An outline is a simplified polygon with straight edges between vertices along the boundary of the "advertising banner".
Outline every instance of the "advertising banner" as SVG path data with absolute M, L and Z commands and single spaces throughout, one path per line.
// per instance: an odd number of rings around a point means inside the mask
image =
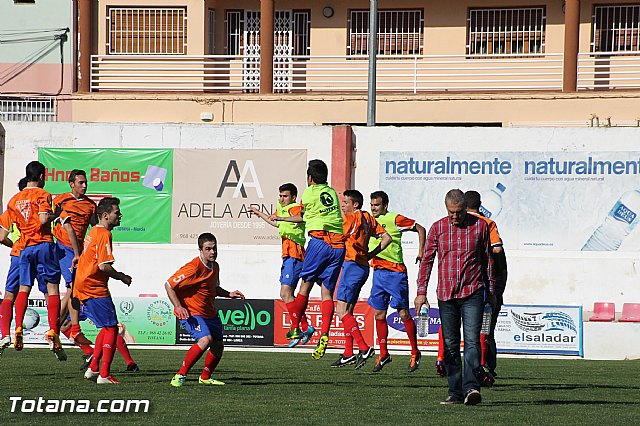
M 306 186 L 306 176 L 307 160 L 306 150 L 176 150 L 174 161 L 175 177 L 172 216 L 172 243 L 192 243 L 201 232 L 212 232 L 221 244 L 280 244 L 280 238 L 276 229 L 249 211 L 251 205 L 268 214 L 275 212 L 278 198 L 278 187 L 284 183 L 291 182 L 295 183 L 299 191 L 298 202 Z
M 640 231 L 635 229 L 640 219 L 640 152 L 425 152 L 414 151 L 410 152 L 380 152 L 380 188 L 389 193 L 391 210 L 414 218 L 428 229 L 431 224 L 446 215 L 444 200 L 446 192 L 451 189 L 475 190 L 481 193 L 484 214 L 496 221 L 506 246 L 513 249 L 542 250 L 640 251 Z M 415 237 L 408 238 L 407 245 L 417 244 Z
M 128 344 L 144 344 L 171 345 L 175 344 L 175 323 L 172 305 L 168 299 L 154 297 L 150 298 L 129 297 L 125 298 L 114 297 L 113 301 L 116 308 L 117 317 L 120 324 L 119 330 Z M 46 303 L 44 299 L 30 299 L 24 322 L 24 334 L 26 343 L 45 343 L 44 334 L 49 331 Z M 94 341 L 99 331 L 89 318 L 80 322 L 83 332 L 87 338 Z M 69 342 L 62 334 L 61 339 L 64 344 Z
M 218 310 L 218 314 L 223 326 L 223 340 L 225 345 L 232 346 L 274 346 L 274 300 L 248 300 L 216 299 L 215 303 Z M 182 327 L 176 320 L 176 344 L 193 344 L 194 340 Z
M 113 238 L 115 242 L 169 243 L 171 232 L 171 201 L 173 182 L 173 149 L 118 149 L 96 148 L 85 149 L 67 148 L 39 148 L 39 160 L 47 167 L 45 189 L 53 195 L 69 192 L 68 174 L 74 169 L 83 169 L 87 174 L 88 186 L 87 195 L 97 202 L 103 197 L 112 196 L 120 199 L 123 216 L 120 226 L 113 230 Z
M 357 322 L 361 332 L 366 342 L 371 346 L 374 344 L 374 320 L 373 309 L 366 303 L 366 299 L 360 299 L 356 305 L 353 314 Z M 275 300 L 275 306 L 274 329 L 274 342 L 275 346 L 287 346 L 289 342 L 285 336 L 291 325 L 289 321 L 289 315 L 285 303 L 280 300 Z M 305 346 L 314 347 L 317 345 L 320 335 L 322 325 L 321 310 L 321 299 L 312 297 L 309 301 L 306 313 L 309 324 L 314 327 L 316 331 L 311 339 Z M 329 342 L 328 347 L 333 348 L 343 348 L 345 344 L 345 337 L 344 326 L 337 316 L 334 314 L 329 335 Z
M 495 331 L 496 344 L 499 352 L 572 355 L 583 356 L 582 337 L 583 333 L 582 322 L 582 306 L 509 305 L 504 305 L 499 315 Z
M 387 321 L 389 333 L 387 342 L 390 349 L 403 350 L 411 350 L 410 342 L 407 336 L 405 327 L 397 311 L 393 310 L 387 317 Z M 439 308 L 429 308 L 429 326 L 428 335 L 425 337 L 418 336 L 418 345 L 424 349 L 437 351 L 438 347 L 438 334 L 440 327 Z M 410 312 L 415 321 L 416 316 L 414 308 L 410 308 Z

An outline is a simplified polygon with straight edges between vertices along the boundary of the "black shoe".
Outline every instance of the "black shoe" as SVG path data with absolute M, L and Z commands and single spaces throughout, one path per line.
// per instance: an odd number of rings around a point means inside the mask
M 419 351 L 417 355 L 412 355 L 410 361 L 410 363 L 408 367 L 408 372 L 410 373 L 415 372 L 418 368 L 420 364 L 421 358 L 421 354 Z
M 363 367 L 366 363 L 366 360 L 373 356 L 375 353 L 375 351 L 373 347 L 369 347 L 368 349 L 364 351 L 360 351 L 357 357 L 357 360 L 355 364 L 355 369 L 359 369 Z
M 357 359 L 356 355 L 346 356 L 340 355 L 336 361 L 329 366 L 336 368 L 356 363 Z
M 80 371 L 82 371 L 86 370 L 89 366 L 91 362 L 93 355 L 94 354 L 89 354 L 91 355 L 83 355 L 83 363 L 80 368 Z
M 480 403 L 482 399 L 479 391 L 475 389 L 471 389 L 466 395 L 464 401 L 464 405 L 476 405 Z
M 381 371 L 384 366 L 389 363 L 392 362 L 392 357 L 388 354 L 383 357 L 382 355 L 378 356 L 376 363 L 372 371 L 377 372 Z
M 448 396 L 446 399 L 440 402 L 441 405 L 447 405 L 458 404 L 462 404 L 464 401 L 461 399 L 457 397 L 453 396 Z
M 136 363 L 132 363 L 132 364 L 127 365 L 125 372 L 139 372 L 140 370 L 140 369 Z
M 495 384 L 495 379 L 490 372 L 490 370 L 485 366 L 480 366 L 476 372 L 475 376 L 481 387 L 491 387 Z

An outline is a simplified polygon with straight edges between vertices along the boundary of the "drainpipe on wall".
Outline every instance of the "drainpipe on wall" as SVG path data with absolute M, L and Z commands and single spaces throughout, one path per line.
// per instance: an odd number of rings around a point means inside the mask
M 260 94 L 273 94 L 273 66 L 274 44 L 274 0 L 260 0 Z

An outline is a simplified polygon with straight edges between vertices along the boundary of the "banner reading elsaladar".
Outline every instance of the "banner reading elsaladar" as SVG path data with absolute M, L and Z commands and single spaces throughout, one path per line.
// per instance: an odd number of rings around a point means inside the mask
M 39 160 L 47 167 L 45 189 L 54 195 L 69 192 L 68 175 L 72 169 L 81 169 L 86 172 L 88 183 L 87 195 L 95 201 L 108 196 L 117 197 L 121 200 L 121 209 L 124 215 L 120 226 L 113 230 L 113 238 L 115 242 L 170 243 L 171 198 L 173 181 L 173 149 L 122 149 L 100 148 L 81 149 L 71 148 L 39 148 Z
M 280 238 L 276 228 L 272 227 L 255 215 L 251 214 L 249 208 L 253 206 L 268 214 L 275 212 L 278 198 L 278 187 L 284 183 L 290 182 L 295 183 L 299 191 L 298 202 L 306 186 L 307 150 L 175 150 L 174 165 L 174 183 L 172 217 L 172 243 L 193 243 L 199 234 L 205 232 L 212 232 L 221 244 L 280 244 Z

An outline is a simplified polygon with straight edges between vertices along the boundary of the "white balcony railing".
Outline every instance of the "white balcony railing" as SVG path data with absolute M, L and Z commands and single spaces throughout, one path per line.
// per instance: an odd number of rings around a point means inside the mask
M 463 55 L 443 55 L 388 57 L 380 57 L 377 63 L 377 91 L 417 93 L 428 91 L 466 91 L 535 90 L 562 89 L 562 54 L 534 55 L 524 57 L 505 55 L 492 58 L 470 58 Z M 259 87 L 259 62 L 239 56 L 210 55 L 206 56 L 178 56 L 98 55 L 92 57 L 91 87 L 93 91 L 180 91 L 231 92 L 256 91 Z M 274 59 L 274 90 L 281 92 L 362 92 L 367 90 L 367 56 L 295 56 L 282 59 Z
M 601 89 L 605 90 L 616 89 L 621 89 L 640 88 L 640 51 L 633 54 L 626 52 L 598 52 L 580 54 L 578 58 L 578 89 L 592 89 L 596 90 Z
M 403 93 L 474 91 L 562 90 L 563 55 L 546 53 L 523 56 L 500 55 L 490 58 L 471 58 L 464 55 L 439 55 L 380 57 L 377 63 L 377 91 Z M 253 57 L 217 55 L 198 56 L 118 55 L 97 55 L 92 57 L 91 86 L 92 91 L 165 91 L 212 92 L 256 92 L 259 88 L 259 60 Z M 279 92 L 365 92 L 367 88 L 367 75 L 368 65 L 366 56 L 294 56 L 282 59 L 274 59 L 274 91 Z M 578 73 L 579 90 L 627 88 L 640 88 L 640 55 L 598 54 L 579 54 Z

